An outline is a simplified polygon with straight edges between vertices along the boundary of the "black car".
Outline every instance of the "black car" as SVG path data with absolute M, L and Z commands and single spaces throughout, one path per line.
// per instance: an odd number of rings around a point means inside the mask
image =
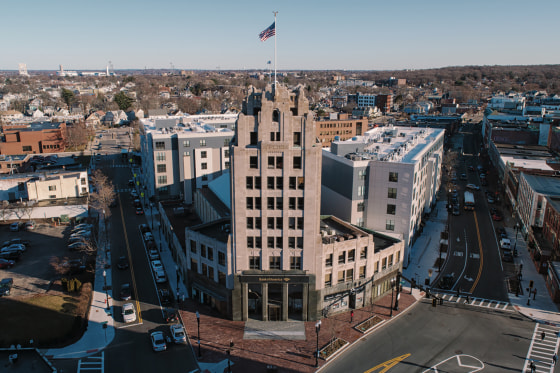
M 161 304 L 164 306 L 167 306 L 171 304 L 171 300 L 170 291 L 169 293 L 168 289 L 159 289 L 158 291 Z
M 150 231 L 150 230 L 147 224 L 141 224 L 139 227 L 142 234 L 147 232 Z
M 164 320 L 168 323 L 176 322 L 178 319 L 176 310 L 171 308 L 167 308 L 163 309 Z
M 14 251 L 9 251 L 0 253 L 0 258 L 3 259 L 18 261 L 21 257 L 22 256 L 22 252 L 21 251 L 13 250 Z
M 81 273 L 85 271 L 86 267 L 82 262 L 80 259 L 74 259 L 63 263 L 64 268 L 65 267 L 69 269 L 68 270 L 69 274 L 76 274 Z
M 120 299 L 124 301 L 132 299 L 131 298 L 131 288 L 130 283 L 123 283 L 119 294 L 120 295 Z
M 127 269 L 129 266 L 128 260 L 126 256 L 120 256 L 117 263 L 117 268 L 120 269 Z

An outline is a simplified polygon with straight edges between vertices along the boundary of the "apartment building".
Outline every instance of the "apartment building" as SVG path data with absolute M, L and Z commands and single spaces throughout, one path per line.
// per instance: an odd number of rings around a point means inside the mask
M 188 287 L 193 299 L 212 306 L 234 320 L 256 319 L 266 321 L 313 320 L 351 308 L 359 308 L 372 303 L 373 299 L 389 289 L 391 280 L 402 267 L 403 243 L 399 240 L 356 227 L 333 216 L 320 216 L 321 170 L 321 144 L 316 139 L 316 125 L 306 99 L 299 91 L 291 92 L 282 87 L 269 87 L 264 91 L 252 91 L 247 98 L 237 123 L 235 136 L 231 146 L 230 194 L 224 191 L 227 180 L 225 175 L 210 182 L 209 187 L 196 192 L 195 207 L 206 218 L 214 220 L 186 229 L 186 253 L 179 253 L 180 261 L 187 264 Z
M 317 137 L 321 143 L 322 147 L 330 147 L 332 141 L 336 139 L 341 140 L 346 140 L 358 135 L 362 135 L 368 128 L 368 118 L 353 118 L 345 113 L 334 113 L 330 115 L 328 119 L 321 118 L 316 122 L 317 134 L 316 132 Z
M 4 175 L 0 181 L 0 200 L 12 201 L 21 200 L 40 201 L 82 197 L 87 196 L 89 189 L 87 171 L 50 171 L 21 174 Z
M 404 264 L 408 263 L 408 251 L 420 229 L 423 214 L 429 212 L 436 201 L 436 195 L 441 183 L 441 171 L 444 137 L 444 129 L 407 127 L 378 127 L 347 141 L 334 141 L 330 149 L 323 149 L 321 204 L 321 214 L 331 214 L 358 226 L 385 233 L 403 240 L 405 249 Z
M 141 147 L 143 167 L 142 180 L 147 189 L 148 195 L 160 199 L 179 198 L 188 204 L 192 204 L 195 190 L 208 186 L 209 182 L 218 177 L 226 170 L 230 168 L 229 144 L 234 134 L 235 116 L 228 115 L 224 116 L 199 116 L 141 119 L 145 134 L 141 136 Z

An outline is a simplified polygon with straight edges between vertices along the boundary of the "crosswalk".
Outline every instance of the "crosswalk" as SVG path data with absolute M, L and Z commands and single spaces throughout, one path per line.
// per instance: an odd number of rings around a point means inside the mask
M 79 360 L 78 364 L 77 373 L 86 372 L 99 372 L 104 373 L 104 353 L 103 350 L 99 356 L 90 356 L 86 358 Z
M 540 323 L 536 323 L 535 327 L 523 370 L 524 373 L 530 371 L 531 362 L 533 362 L 535 366 L 535 372 L 550 373 L 554 371 L 554 366 L 552 358 L 554 354 L 558 351 L 558 347 L 559 341 L 558 334 L 560 331 L 560 327 L 553 325 Z
M 122 189 L 117 189 L 115 190 L 117 194 L 118 193 L 130 192 L 135 188 L 120 188 Z
M 445 301 L 452 302 L 460 304 L 466 304 L 472 306 L 495 310 L 516 312 L 512 305 L 508 302 L 472 297 L 470 295 L 462 293 L 461 295 L 457 296 L 457 294 L 443 293 L 431 292 L 431 294 L 438 298 L 441 298 Z

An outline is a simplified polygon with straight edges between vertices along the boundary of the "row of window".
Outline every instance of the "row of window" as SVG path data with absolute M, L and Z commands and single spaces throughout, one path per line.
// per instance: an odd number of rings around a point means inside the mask
M 267 229 L 283 229 L 283 217 L 267 217 Z M 288 225 L 289 229 L 295 229 L 302 230 L 303 226 L 304 218 L 302 217 L 288 217 Z M 262 221 L 260 217 L 247 217 L 247 229 L 262 229 Z
M 272 189 L 283 190 L 283 177 L 275 177 L 271 176 L 267 178 L 267 188 Z M 261 177 L 257 176 L 246 176 L 246 189 L 254 189 L 261 190 Z M 293 190 L 298 189 L 304 189 L 304 177 L 289 177 L 289 189 Z
M 301 132 L 294 132 L 293 135 L 293 145 L 296 146 L 301 146 Z M 257 145 L 258 143 L 258 133 L 256 132 L 251 132 L 250 135 L 250 145 Z M 281 136 L 280 132 L 270 132 L 270 141 L 281 141 Z
M 290 261 L 290 268 L 288 269 L 295 270 L 301 270 L 302 266 L 301 257 L 299 256 L 290 256 L 289 263 Z M 281 269 L 281 256 L 269 256 L 269 269 Z M 249 256 L 249 269 L 256 269 L 261 270 L 261 258 L 258 256 Z
M 267 248 L 272 249 L 283 249 L 283 236 L 267 236 Z M 250 248 L 262 249 L 262 237 L 258 236 L 251 236 L 247 238 L 247 247 Z M 303 237 L 288 237 L 288 248 L 295 249 L 293 248 L 303 249 Z
M 288 210 L 304 210 L 304 197 L 288 197 Z M 282 210 L 284 209 L 283 204 L 283 197 L 267 197 L 267 208 L 271 210 L 275 209 Z M 261 210 L 262 207 L 261 202 L 261 197 L 246 197 L 246 208 L 250 210 L 256 209 L 257 210 Z
M 349 269 L 343 270 L 338 271 L 337 284 L 347 282 L 354 281 L 354 272 L 353 267 Z M 381 259 L 381 265 L 383 271 L 388 267 L 392 267 L 394 263 L 398 263 L 400 260 L 400 252 L 397 252 L 396 257 L 392 254 L 385 258 Z M 332 277 L 332 273 L 327 273 L 325 276 L 325 286 L 333 286 Z M 358 279 L 364 279 L 366 274 L 366 266 L 360 266 L 359 270 Z M 374 274 L 378 273 L 379 271 L 380 262 L 378 260 L 374 265 Z M 331 264 L 332 262 L 332 253 L 331 255 Z M 339 264 L 341 259 L 339 255 Z M 392 262 L 395 257 L 396 261 Z M 326 266 L 329 267 L 329 265 Z
M 283 169 L 283 156 L 267 156 L 267 167 L 270 169 Z M 251 156 L 249 159 L 249 167 L 252 169 L 259 169 L 259 156 Z M 292 164 L 293 164 L 293 169 L 302 169 L 302 156 L 294 156 Z
M 349 263 L 355 261 L 356 249 L 350 249 L 352 250 L 343 251 L 339 253 L 338 258 L 338 263 L 341 264 Z M 332 267 L 333 261 L 333 253 L 327 255 L 325 262 L 326 267 Z M 364 247 L 360 249 L 360 259 L 367 259 L 367 254 L 368 248 Z
M 210 261 L 214 261 L 214 249 L 211 247 L 201 243 L 200 248 L 200 256 L 209 260 Z M 218 251 L 217 250 L 218 256 L 218 263 L 221 267 L 226 265 L 226 256 L 224 252 Z M 190 242 L 190 249 L 192 253 L 198 254 L 197 252 L 197 248 L 196 241 L 192 240 Z
M 213 266 L 202 263 L 199 270 L 197 259 L 191 258 L 190 269 L 209 278 L 211 281 L 216 281 L 214 273 L 215 270 Z M 223 286 L 226 286 L 226 276 L 225 272 L 218 270 L 218 283 Z

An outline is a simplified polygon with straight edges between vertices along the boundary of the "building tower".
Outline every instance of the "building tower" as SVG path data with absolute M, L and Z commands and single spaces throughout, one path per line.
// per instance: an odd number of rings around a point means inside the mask
M 244 102 L 243 113 L 239 115 L 235 136 L 231 144 L 232 248 L 232 269 L 234 280 L 232 315 L 234 320 L 258 319 L 263 321 L 312 320 L 318 317 L 318 295 L 315 284 L 323 259 L 321 251 L 320 219 L 321 166 L 322 148 L 315 136 L 315 122 L 307 100 L 301 91 L 290 92 L 287 88 L 276 85 L 269 86 L 263 91 L 252 91 Z
M 19 75 L 24 76 L 29 76 L 27 69 L 27 67 L 25 63 L 19 63 L 18 67 L 19 69 Z

